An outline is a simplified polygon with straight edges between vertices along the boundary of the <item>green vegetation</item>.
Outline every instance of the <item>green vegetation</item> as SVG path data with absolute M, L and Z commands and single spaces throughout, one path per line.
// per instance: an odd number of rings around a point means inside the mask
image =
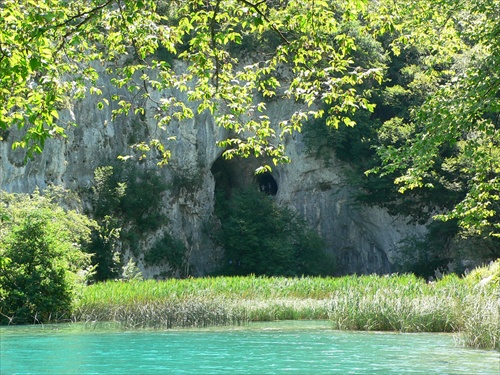
M 172 121 L 180 121 L 205 111 L 212 113 L 218 125 L 231 130 L 229 137 L 220 142 L 227 156 L 267 155 L 275 163 L 289 161 L 284 149 L 289 134 L 301 130 L 305 122 L 321 118 L 329 129 L 361 127 L 336 141 L 336 147 L 351 153 L 359 150 L 370 171 L 383 177 L 381 185 L 376 178 L 370 178 L 371 191 L 388 204 L 388 197 L 403 193 L 415 205 L 437 202 L 447 210 L 437 218 L 455 221 L 464 235 L 499 237 L 500 166 L 499 97 L 500 81 L 499 4 L 497 0 L 405 0 L 401 2 L 361 0 L 344 1 L 332 0 L 311 1 L 181 0 L 175 2 L 150 0 L 86 0 L 76 5 L 63 0 L 32 1 L 4 0 L 0 13 L 0 138 L 13 138 L 14 148 L 25 147 L 28 158 L 43 150 L 46 139 L 64 137 L 67 124 L 60 120 L 59 112 L 74 100 L 90 94 L 99 96 L 98 110 L 111 106 L 114 120 L 123 115 L 144 116 L 149 103 L 154 103 L 159 130 Z M 268 115 L 268 103 L 275 98 L 290 99 L 300 105 L 277 123 Z M 146 151 L 152 151 L 165 161 L 171 156 L 159 139 L 150 139 L 133 146 L 142 159 Z M 109 74 L 115 86 L 122 89 L 110 98 L 103 96 L 99 78 Z M 174 96 L 157 101 L 155 92 L 173 90 L 184 92 L 191 105 Z M 190 68 L 184 72 L 175 71 L 169 64 L 181 60 Z M 397 183 L 398 188 L 390 187 L 388 181 Z M 20 132 L 9 131 L 17 127 L 24 130 Z M 369 156 L 376 149 L 376 157 Z
M 97 168 L 94 173 L 94 185 L 92 192 L 94 207 L 93 215 L 98 219 L 102 219 L 109 215 L 119 218 L 123 226 L 133 227 L 136 232 L 155 231 L 167 220 L 161 212 L 161 205 L 162 195 L 167 189 L 167 185 L 158 170 L 146 169 L 133 162 L 122 162 L 115 165 Z
M 178 239 L 174 238 L 166 232 L 160 239 L 159 238 L 149 250 L 145 252 L 144 259 L 145 264 L 149 265 L 164 266 L 168 264 L 170 271 L 164 276 L 171 277 L 184 277 L 188 276 L 187 273 L 188 262 L 187 255 L 187 250 L 184 244 Z
M 469 346 L 500 349 L 500 288 L 493 282 L 477 283 L 475 275 L 462 279 L 454 275 L 450 275 L 435 283 L 430 283 L 411 275 L 388 276 L 349 276 L 338 278 L 303 277 L 297 278 L 247 276 L 243 277 L 229 277 L 137 282 L 106 282 L 87 287 L 74 306 L 74 320 L 81 322 L 117 322 L 125 327 L 144 328 L 203 327 L 207 326 L 244 324 L 249 321 L 264 321 L 294 319 L 330 319 L 334 329 L 379 330 L 410 332 L 455 332 L 460 341 Z
M 93 256 L 93 263 L 96 267 L 94 281 L 101 281 L 120 277 L 122 263 L 121 255 L 123 250 L 118 247 L 127 246 L 135 256 L 139 256 L 140 250 L 138 245 L 139 239 L 152 232 L 156 231 L 167 222 L 166 216 L 162 212 L 162 197 L 166 190 L 167 186 L 158 170 L 148 170 L 130 161 L 110 166 L 99 167 L 94 172 L 94 185 L 91 191 L 91 196 L 93 203 L 91 215 L 100 225 L 92 231 L 92 240 L 88 250 Z
M 407 138 L 400 145 L 391 143 L 382 145 L 376 150 L 382 162 L 382 167 L 375 169 L 386 174 L 394 174 L 400 193 L 416 189 L 430 189 L 442 187 L 451 192 L 459 192 L 463 195 L 451 204 L 452 209 L 436 217 L 443 220 L 456 220 L 464 235 L 500 237 L 500 220 L 498 208 L 500 189 L 500 138 L 499 119 L 500 99 L 498 95 L 500 87 L 500 51 L 498 14 L 500 10 L 500 2 L 493 0 L 478 0 L 462 1 L 454 0 L 446 3 L 436 2 L 426 6 L 421 2 L 417 2 L 408 8 L 400 29 L 410 33 L 400 37 L 418 40 L 422 57 L 421 72 L 413 75 L 421 77 L 434 86 L 427 85 L 429 89 L 422 105 L 413 109 L 408 124 L 411 130 Z
M 42 195 L 37 191 L 30 195 L 0 193 L 0 204 L 5 211 L 0 226 L 0 323 L 18 324 L 57 321 L 70 318 L 71 306 L 78 287 L 83 285 L 93 271 L 90 265 L 90 257 L 82 251 L 82 245 L 89 240 L 90 229 L 96 224 L 74 210 L 64 210 L 59 205 L 59 200 L 64 198 L 65 191 L 53 190 Z
M 47 139 L 63 139 L 68 125 L 59 114 L 86 95 L 99 95 L 98 111 L 110 106 L 113 120 L 128 114 L 145 118 L 147 109 L 154 105 L 159 134 L 171 122 L 184 120 L 208 110 L 220 126 L 229 130 L 227 139 L 219 141 L 225 156 L 265 156 L 275 164 L 289 161 L 285 149 L 293 134 L 305 128 L 309 151 L 329 162 L 335 156 L 356 164 L 351 179 L 360 190 L 360 202 L 384 206 L 392 213 L 407 214 L 424 223 L 431 218 L 442 220 L 430 225 L 428 237 L 406 239 L 400 250 L 406 253 L 402 270 L 427 276 L 453 259 L 497 259 L 500 255 L 500 33 L 499 0 L 308 1 L 188 0 L 87 0 L 76 2 L 61 0 L 3 0 L 0 9 L 0 141 L 13 141 L 13 148 L 25 148 L 27 159 L 42 150 Z M 59 195 L 14 196 L 2 193 L 0 211 L 0 303 L 2 324 L 56 320 L 68 317 L 73 303 L 76 320 L 116 320 L 130 326 L 181 326 L 243 323 L 247 320 L 329 318 L 335 328 L 460 332 L 466 345 L 499 348 L 498 263 L 461 279 L 450 275 L 432 285 L 412 276 L 379 278 L 370 276 L 337 279 L 229 278 L 137 283 L 105 283 L 85 288 L 80 300 L 74 296 L 82 272 L 90 276 L 89 256 L 81 252 L 92 228 L 92 240 L 86 250 L 96 268 L 94 282 L 121 277 L 121 244 L 138 253 L 141 235 L 158 230 L 164 223 L 160 202 L 166 187 L 158 174 L 127 163 L 125 167 L 104 167 L 96 170 L 93 196 L 98 227 L 74 210 L 61 208 Z M 321 241 L 292 212 L 276 208 L 267 197 L 236 192 L 230 201 L 217 204 L 222 226 L 214 235 L 228 253 L 222 274 L 249 275 L 328 275 L 333 268 L 321 252 Z M 144 257 L 151 264 L 169 263 L 178 270 L 186 266 L 182 246 L 167 233 Z M 129 138 L 140 160 L 150 151 L 164 164 L 171 155 L 158 139 L 141 140 Z M 290 113 L 278 120 L 270 118 L 269 103 L 276 98 L 293 102 Z M 186 190 L 201 181 L 179 174 L 174 181 L 178 189 Z M 103 95 L 105 75 L 117 89 L 110 98 Z M 125 270 L 127 280 L 139 276 L 132 261 Z M 173 61 L 182 61 L 187 68 L 184 72 L 170 68 Z M 174 91 L 182 95 L 163 97 L 156 93 Z
M 403 272 L 415 272 L 428 278 L 436 268 L 446 268 L 448 264 L 471 258 L 486 261 L 500 257 L 499 177 L 500 173 L 499 91 L 500 83 L 498 65 L 500 60 L 498 32 L 497 16 L 500 10 L 498 2 L 487 0 L 453 1 L 444 3 L 418 1 L 394 4 L 377 2 L 382 9 L 371 8 L 401 18 L 393 22 L 393 31 L 355 41 L 359 49 L 354 61 L 361 66 L 366 62 L 365 55 L 384 66 L 384 79 L 380 85 L 370 87 L 370 102 L 376 106 L 372 112 L 360 108 L 352 117 L 357 126 L 340 123 L 337 128 L 329 126 L 327 115 L 304 123 L 304 136 L 309 154 L 330 163 L 334 155 L 351 166 L 346 172 L 351 185 L 357 187 L 359 203 L 385 207 L 392 214 L 399 214 L 424 224 L 431 223 L 426 237 L 406 239 L 399 247 L 404 258 Z M 361 87 L 368 88 L 366 81 Z
M 251 274 L 273 276 L 331 275 L 335 272 L 333 260 L 324 252 L 324 245 L 319 235 L 307 226 L 303 219 L 296 213 L 289 209 L 276 206 L 271 197 L 260 192 L 255 188 L 241 191 L 233 190 L 229 200 L 224 199 L 224 191 L 217 195 L 216 214 L 220 219 L 220 227 L 214 233 L 216 239 L 225 250 L 225 264 L 219 273 L 227 275 L 247 275 Z

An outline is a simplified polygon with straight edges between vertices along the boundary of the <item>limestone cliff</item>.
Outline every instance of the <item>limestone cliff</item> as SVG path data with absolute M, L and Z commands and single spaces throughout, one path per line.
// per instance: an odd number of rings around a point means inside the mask
M 153 102 L 149 103 L 145 115 L 111 118 L 111 108 L 97 109 L 97 98 L 89 97 L 71 105 L 61 113 L 61 122 L 67 124 L 74 122 L 77 126 L 67 125 L 67 138 L 48 140 L 43 154 L 25 164 L 22 150 L 13 151 L 11 147 L 16 130 L 12 130 L 0 144 L 0 188 L 12 192 L 31 192 L 35 187 L 44 188 L 53 183 L 77 191 L 83 191 L 91 186 L 95 168 L 115 162 L 118 155 L 131 155 L 130 145 L 145 138 L 160 138 L 173 153 L 169 164 L 161 169 L 162 178 L 173 187 L 163 198 L 163 210 L 170 220 L 159 232 L 166 230 L 183 241 L 189 254 L 190 274 L 203 275 L 214 270 L 221 258 L 221 252 L 206 233 L 206 223 L 212 221 L 217 165 L 226 165 L 235 186 L 254 184 L 258 189 L 259 179 L 253 173 L 260 160 L 237 160 L 226 161 L 221 158 L 222 151 L 215 143 L 227 135 L 227 131 L 216 126 L 212 117 L 206 113 L 196 115 L 193 119 L 170 124 L 165 131 L 157 128 L 154 117 L 156 109 Z M 287 151 L 292 160 L 290 164 L 274 167 L 270 179 L 276 183 L 274 194 L 276 203 L 297 209 L 326 241 L 328 249 L 337 259 L 338 273 L 389 273 L 397 259 L 396 246 L 406 236 L 424 233 L 425 227 L 407 224 L 405 218 L 390 216 L 383 208 L 358 206 L 353 198 L 354 188 L 348 185 L 344 177 L 347 166 L 335 160 L 328 166 L 307 154 L 300 133 L 287 140 Z M 293 104 L 281 99 L 268 104 L 270 118 L 278 120 L 292 110 Z M 100 83 L 105 96 L 111 101 L 111 96 L 117 91 L 104 75 Z M 160 274 L 162 270 L 156 267 L 145 267 L 139 256 L 138 264 L 147 278 Z M 149 157 L 140 164 L 149 168 L 157 168 L 155 157 Z M 179 92 L 163 92 L 156 95 L 167 97 L 171 95 L 183 98 Z M 145 238 L 140 245 L 146 247 L 153 240 Z M 131 95 L 124 91 L 119 91 L 122 96 Z M 177 137 L 173 142 L 167 139 L 173 136 Z M 151 237 L 161 235 L 155 232 Z

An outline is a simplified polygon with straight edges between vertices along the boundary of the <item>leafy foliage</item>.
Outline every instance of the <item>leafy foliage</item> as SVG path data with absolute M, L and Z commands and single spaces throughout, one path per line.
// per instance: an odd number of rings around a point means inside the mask
M 444 186 L 444 182 L 434 178 L 434 189 L 417 188 L 402 195 L 394 184 L 397 173 L 365 174 L 368 170 L 378 170 L 383 163 L 376 150 L 382 147 L 400 147 L 415 135 L 415 124 L 410 122 L 411 114 L 422 105 L 427 97 L 437 90 L 437 85 L 446 72 L 440 72 L 427 75 L 429 51 L 413 44 L 404 44 L 405 48 L 398 49 L 397 53 L 389 53 L 399 40 L 397 36 L 405 31 L 394 30 L 381 35 L 370 43 L 363 44 L 367 50 L 363 53 L 368 56 L 378 57 L 379 64 L 385 63 L 385 74 L 383 82 L 380 86 L 371 88 L 371 100 L 376 106 L 373 112 L 362 110 L 358 111 L 353 118 L 356 123 L 356 127 L 340 126 L 336 129 L 328 127 L 324 117 L 304 125 L 304 138 L 309 153 L 330 163 L 333 154 L 339 159 L 350 164 L 352 168 L 345 172 L 351 184 L 359 188 L 357 198 L 361 203 L 382 206 L 388 209 L 391 214 L 410 216 L 425 224 L 432 216 L 429 207 L 445 210 L 453 208 L 463 194 L 461 189 L 450 190 Z
M 97 218 L 103 218 L 107 215 L 119 216 L 123 223 L 130 225 L 140 231 L 153 231 L 159 228 L 166 218 L 160 212 L 162 194 L 167 190 L 167 185 L 158 170 L 145 169 L 133 162 L 122 162 L 112 166 L 99 167 L 95 170 L 94 183 L 92 190 L 95 209 L 93 213 Z
M 500 198 L 500 133 L 499 126 L 500 100 L 498 96 L 500 89 L 500 73 L 497 68 L 500 62 L 500 52 L 498 15 L 500 11 L 500 4 L 493 0 L 473 0 L 465 2 L 437 2 L 431 8 L 423 2 L 415 2 L 415 6 L 404 9 L 393 9 L 404 20 L 400 29 L 409 31 L 410 38 L 407 43 L 417 42 L 429 51 L 428 58 L 429 68 L 424 72 L 424 77 L 433 78 L 446 62 L 454 64 L 447 71 L 448 79 L 436 82 L 436 89 L 414 113 L 410 118 L 415 130 L 402 145 L 381 145 L 377 151 L 383 163 L 383 172 L 389 174 L 396 173 L 395 182 L 400 185 L 400 192 L 423 188 L 432 188 L 440 183 L 449 186 L 455 186 L 464 191 L 464 196 L 454 204 L 450 211 L 437 217 L 443 220 L 457 219 L 464 235 L 499 236 L 500 223 L 498 205 Z M 459 178 L 449 180 L 450 172 Z M 446 154 L 446 149 L 454 152 Z
M 50 194 L 42 195 L 36 190 L 31 196 L 1 193 L 0 198 L 5 207 L 8 219 L 2 222 L 0 229 L 0 294 L 1 323 L 33 323 L 46 322 L 70 317 L 72 303 L 78 283 L 82 283 L 91 275 L 90 256 L 82 251 L 82 244 L 89 240 L 90 230 L 95 224 L 85 217 L 72 210 L 64 210 L 57 204 L 55 196 Z
M 119 277 L 121 268 L 121 259 L 120 236 L 122 229 L 120 226 L 120 221 L 114 217 L 107 215 L 102 219 L 97 219 L 100 225 L 93 229 L 91 235 L 91 240 L 87 250 L 92 256 L 92 263 L 95 267 L 95 272 L 93 275 L 93 281 L 101 281 L 109 279 L 115 279 Z
M 338 2 L 334 1 L 299 1 L 253 2 L 245 0 L 184 0 L 173 2 L 118 0 L 88 0 L 75 4 L 60 0 L 45 1 L 42 5 L 30 0 L 17 1 L 7 0 L 0 9 L 1 29 L 0 73 L 5 78 L 0 85 L 0 128 L 7 129 L 13 126 L 25 127 L 27 133 L 14 145 L 28 148 L 28 156 L 41 151 L 47 137 L 64 136 L 66 124 L 59 123 L 58 109 L 70 98 L 80 98 L 88 94 L 102 94 L 97 78 L 105 71 L 113 74 L 114 85 L 129 90 L 137 100 L 133 102 L 118 94 L 111 99 L 117 104 L 113 110 L 114 117 L 132 112 L 144 114 L 147 101 L 152 103 L 160 110 L 157 118 L 159 126 L 194 116 L 194 111 L 175 97 L 162 97 L 158 100 L 154 93 L 168 88 L 186 92 L 188 99 L 196 104 L 196 112 L 210 111 L 214 114 L 219 125 L 234 130 L 238 137 L 222 141 L 228 155 L 269 154 L 277 162 L 285 160 L 281 137 L 300 128 L 302 120 L 322 114 L 313 105 L 323 102 L 329 104 L 328 123 L 334 125 L 343 122 L 353 124 L 349 117 L 358 107 L 371 108 L 365 96 L 356 89 L 363 81 L 380 78 L 380 69 L 356 66 L 352 57 L 357 45 L 349 27 L 342 26 L 365 16 L 367 11 L 365 1 Z M 266 99 L 276 96 L 279 87 L 284 96 L 305 104 L 278 125 L 281 129 L 277 132 L 271 119 L 266 114 Z M 272 40 L 275 48 L 255 49 L 251 59 L 244 59 L 236 47 L 249 40 L 260 46 Z M 168 59 L 155 57 L 158 49 L 188 63 L 188 72 L 179 73 L 170 67 Z M 140 145 L 145 149 L 157 148 L 166 158 L 169 153 L 158 140 L 151 140 L 150 145 Z M 293 77 L 283 81 L 281 72 L 285 69 L 293 73 Z M 101 109 L 111 103 L 103 96 L 97 107 Z M 362 33 L 370 34 L 378 31 L 365 27 Z M 103 68 L 97 68 L 94 61 L 99 61 Z M 263 99 L 255 103 L 256 96 Z
M 317 233 L 310 229 L 300 217 L 289 209 L 277 207 L 270 197 L 255 190 L 246 190 L 238 192 L 233 192 L 231 200 L 227 201 L 219 198 L 215 212 L 221 221 L 221 228 L 215 232 L 215 237 L 225 249 L 226 264 L 222 270 L 222 274 L 245 275 L 251 274 L 272 276 L 283 275 L 291 276 L 310 275 L 331 275 L 334 270 L 333 262 L 324 251 L 324 247 L 321 239 Z
M 171 270 L 170 275 L 177 275 L 182 277 L 187 276 L 185 272 L 188 260 L 186 257 L 187 250 L 183 242 L 175 238 L 168 234 L 164 234 L 162 238 L 156 241 L 152 248 L 145 253 L 144 260 L 145 264 L 161 266 L 168 264 Z
M 69 124 L 61 122 L 59 113 L 69 102 L 89 94 L 102 95 L 99 77 L 109 73 L 114 85 L 131 95 L 115 94 L 111 99 L 101 96 L 98 109 L 111 105 L 114 121 L 118 116 L 134 113 L 156 119 L 160 128 L 208 110 L 220 125 L 230 130 L 228 138 L 219 142 L 227 157 L 267 154 L 274 163 L 289 161 L 284 149 L 289 134 L 301 130 L 304 122 L 321 119 L 339 157 L 359 162 L 360 168 L 375 173 L 361 179 L 356 177 L 365 192 L 364 202 L 387 206 L 393 213 L 416 214 L 423 222 L 436 213 L 426 208 L 441 209 L 438 219 L 457 221 L 463 236 L 500 236 L 500 98 L 499 2 L 495 0 L 410 1 L 326 0 L 315 1 L 183 0 L 176 1 L 88 0 L 73 2 L 50 0 L 41 3 L 31 0 L 5 0 L 0 8 L 0 137 L 15 137 L 8 132 L 15 127 L 25 129 L 13 147 L 26 147 L 28 157 L 41 151 L 47 138 L 64 136 Z M 274 97 L 296 103 L 288 117 L 278 120 L 269 117 L 267 106 Z M 154 149 L 166 160 L 171 156 L 158 138 L 134 146 L 141 156 Z M 119 209 L 141 210 L 143 196 L 139 200 Z M 173 90 L 182 93 L 192 105 L 168 93 Z M 132 224 L 143 230 L 152 230 L 150 223 Z M 322 156 L 326 138 L 317 137 Z M 146 113 L 149 107 L 157 108 L 154 113 Z
M 166 222 L 166 217 L 161 211 L 162 194 L 166 191 L 167 185 L 157 170 L 146 170 L 132 162 L 128 161 L 116 165 L 97 168 L 94 173 L 94 185 L 92 189 L 93 207 L 92 214 L 101 226 L 92 232 L 92 242 L 88 250 L 94 254 L 93 261 L 96 266 L 95 280 L 99 281 L 119 277 L 121 273 L 121 252 L 120 245 L 128 245 L 134 254 L 138 255 L 137 243 L 140 236 L 158 229 Z
M 424 223 L 431 218 L 456 222 L 461 229 L 458 235 L 469 237 L 497 236 L 500 223 L 498 178 L 500 171 L 499 116 L 499 83 L 497 66 L 499 61 L 498 28 L 498 2 L 487 0 L 473 0 L 466 2 L 409 2 L 404 5 L 380 2 L 378 12 L 391 17 L 393 29 L 379 35 L 377 40 L 389 54 L 383 84 L 371 90 L 375 110 L 370 114 L 359 111 L 355 114 L 356 128 L 341 126 L 336 130 L 325 126 L 325 119 L 320 119 L 305 126 L 305 138 L 310 152 L 329 161 L 331 149 L 337 157 L 352 164 L 357 172 L 350 176 L 351 182 L 361 188 L 360 202 L 387 207 L 392 214 L 410 215 Z M 370 171 L 364 178 L 359 172 Z

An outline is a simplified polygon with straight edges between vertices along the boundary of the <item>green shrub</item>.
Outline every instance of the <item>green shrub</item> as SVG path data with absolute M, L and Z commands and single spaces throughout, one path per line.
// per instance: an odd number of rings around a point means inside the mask
M 156 242 L 150 250 L 145 253 L 144 262 L 149 265 L 155 265 L 159 266 L 168 264 L 174 273 L 179 272 L 180 276 L 184 276 L 183 271 L 186 267 L 186 248 L 182 242 L 178 239 L 173 238 L 170 234 L 164 234 L 164 236 Z
M 92 255 L 92 262 L 95 267 L 95 272 L 93 275 L 93 281 L 103 281 L 109 279 L 115 279 L 119 277 L 121 266 L 120 252 L 118 247 L 121 231 L 120 222 L 115 217 L 107 216 L 99 221 L 100 225 L 92 230 L 91 237 L 91 241 L 87 249 L 88 253 Z
M 139 243 L 144 234 L 159 229 L 166 221 L 166 217 L 161 210 L 163 193 L 167 190 L 167 185 L 158 171 L 145 169 L 136 164 L 125 162 L 111 166 L 98 167 L 94 172 L 94 185 L 91 190 L 93 205 L 92 215 L 98 221 L 99 227 L 92 232 L 92 241 L 89 250 L 93 255 L 93 263 L 96 267 L 94 281 L 100 281 L 119 278 L 121 274 L 121 251 L 120 244 L 128 247 L 136 257 L 140 254 Z
M 82 243 L 89 239 L 90 229 L 94 224 L 85 217 L 72 210 L 64 210 L 54 202 L 54 197 L 50 195 L 43 196 L 37 190 L 31 195 L 0 193 L 0 201 L 7 205 L 5 209 L 7 220 L 3 220 L 0 227 L 0 294 L 0 323 L 5 324 L 46 322 L 70 317 L 72 301 L 78 284 L 84 281 L 91 273 L 89 255 L 82 251 Z
M 157 170 L 144 169 L 135 164 L 125 162 L 114 166 L 104 166 L 96 169 L 94 173 L 94 185 L 92 189 L 93 201 L 93 215 L 99 220 L 109 216 L 114 216 L 120 219 L 123 223 L 133 226 L 135 230 L 140 232 L 157 230 L 166 219 L 161 210 L 162 195 L 166 191 L 168 186 Z
M 474 284 L 480 284 L 484 286 L 490 285 L 493 286 L 500 286 L 500 258 L 495 261 L 490 263 L 488 266 L 478 267 L 473 270 L 466 276 L 466 280 Z
M 333 274 L 334 269 L 333 262 L 324 251 L 324 245 L 318 234 L 309 228 L 302 218 L 289 209 L 276 206 L 273 202 L 272 198 L 255 190 L 246 190 L 242 191 L 234 191 L 230 200 L 225 200 L 221 194 L 217 199 L 216 213 L 221 221 L 221 227 L 215 232 L 215 237 L 225 250 L 225 264 L 221 271 L 222 274 L 245 275 L 251 274 L 272 276 L 323 275 Z

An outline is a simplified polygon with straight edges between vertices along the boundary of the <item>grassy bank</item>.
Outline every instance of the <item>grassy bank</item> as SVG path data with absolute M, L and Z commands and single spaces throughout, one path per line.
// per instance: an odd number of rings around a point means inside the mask
M 500 296 L 498 282 L 479 283 L 471 278 L 463 279 L 450 275 L 435 283 L 430 284 L 412 275 L 395 275 L 390 277 L 368 276 L 351 276 L 339 278 L 293 278 L 227 277 L 156 281 L 128 282 L 107 282 L 86 287 L 75 304 L 74 319 L 81 322 L 118 322 L 126 327 L 147 328 L 202 327 L 220 325 L 240 325 L 252 321 L 261 321 L 299 319 L 330 319 L 333 329 L 399 331 L 404 332 L 456 332 L 459 341 L 468 346 L 500 349 Z

